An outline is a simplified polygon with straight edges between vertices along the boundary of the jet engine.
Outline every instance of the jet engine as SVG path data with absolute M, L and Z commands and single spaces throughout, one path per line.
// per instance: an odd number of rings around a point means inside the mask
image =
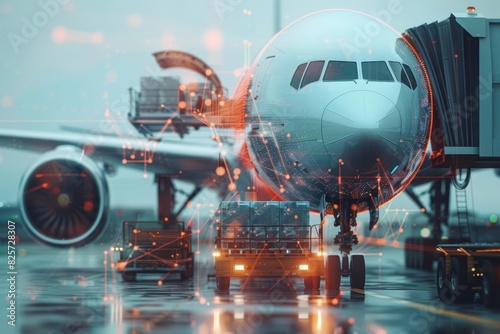
M 101 168 L 91 159 L 72 147 L 61 147 L 42 156 L 40 160 L 28 170 L 21 182 L 20 191 L 20 209 L 28 231 L 38 240 L 51 246 L 62 247 L 82 246 L 95 239 L 103 229 L 107 222 L 108 204 L 108 193 L 107 184 Z

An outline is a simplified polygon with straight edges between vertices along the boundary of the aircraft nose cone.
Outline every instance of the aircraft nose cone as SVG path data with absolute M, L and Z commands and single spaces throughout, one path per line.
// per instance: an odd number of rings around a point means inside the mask
M 322 119 L 322 136 L 325 149 L 335 163 L 341 158 L 344 163 L 344 168 L 350 169 L 358 175 L 377 167 L 377 158 L 382 162 L 391 160 L 397 149 L 401 136 L 401 118 L 399 110 L 394 103 L 381 94 L 369 91 L 354 91 L 342 95 L 333 100 L 325 108 Z

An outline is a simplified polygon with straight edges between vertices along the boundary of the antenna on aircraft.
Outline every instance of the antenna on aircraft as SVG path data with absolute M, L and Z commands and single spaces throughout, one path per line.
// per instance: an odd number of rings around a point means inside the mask
M 275 33 L 278 33 L 281 29 L 281 0 L 275 0 Z

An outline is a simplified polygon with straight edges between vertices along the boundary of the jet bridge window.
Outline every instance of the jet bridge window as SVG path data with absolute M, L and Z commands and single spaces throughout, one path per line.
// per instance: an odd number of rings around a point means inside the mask
M 320 80 L 321 74 L 322 73 L 325 61 L 312 61 L 314 62 L 310 62 L 308 67 L 304 75 L 300 88 L 302 88 L 309 84 Z
M 358 73 L 357 66 L 356 62 L 338 61 L 329 61 L 323 79 L 324 82 L 335 81 L 352 81 L 358 79 Z
M 411 89 L 410 81 L 406 73 L 401 64 L 401 63 L 393 61 L 389 61 L 390 66 L 396 78 L 396 80 L 400 82 L 405 85 Z
M 415 89 L 417 86 L 417 81 L 411 69 L 407 64 L 403 64 L 403 68 L 404 68 L 409 78 L 412 88 L 413 89 Z
M 294 88 L 298 90 L 300 85 L 301 80 L 304 72 L 307 65 L 307 63 L 305 63 L 298 66 L 292 78 L 290 85 Z
M 362 71 L 363 79 L 370 81 L 393 82 L 394 80 L 385 61 L 371 61 L 369 62 L 362 62 Z

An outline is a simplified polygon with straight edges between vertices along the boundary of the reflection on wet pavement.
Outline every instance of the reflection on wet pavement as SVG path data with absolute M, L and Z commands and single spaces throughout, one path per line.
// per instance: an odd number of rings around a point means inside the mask
M 229 293 L 217 293 L 214 281 L 207 279 L 213 268 L 213 261 L 208 257 L 210 245 L 197 259 L 194 278 L 183 281 L 174 274 L 161 281 L 162 275 L 139 275 L 136 282 L 123 282 L 112 266 L 114 256 L 97 247 L 88 247 L 76 250 L 56 250 L 38 246 L 26 247 L 26 255 L 19 259 L 18 292 L 18 320 L 15 333 L 248 333 L 485 333 L 500 332 L 497 311 L 484 309 L 478 300 L 473 305 L 456 306 L 444 305 L 435 298 L 434 273 L 404 269 L 401 250 L 385 247 L 367 257 L 367 278 L 366 291 L 359 293 L 351 292 L 347 280 L 343 282 L 340 296 L 325 296 L 323 280 L 318 294 L 305 293 L 302 281 L 297 279 L 274 281 L 255 279 L 245 283 L 238 279 L 232 279 Z M 7 289 L 3 281 L 0 288 Z

